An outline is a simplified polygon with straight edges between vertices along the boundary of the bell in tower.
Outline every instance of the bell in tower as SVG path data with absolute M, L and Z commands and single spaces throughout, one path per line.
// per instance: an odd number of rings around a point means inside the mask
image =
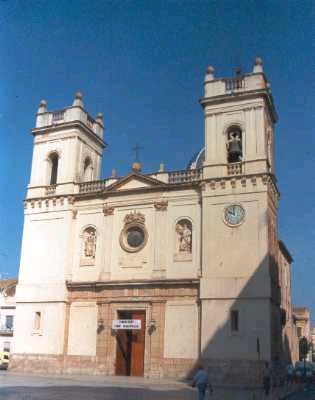
M 228 163 L 242 162 L 242 137 L 241 130 L 237 127 L 238 128 L 233 128 L 229 130 L 228 134 L 227 147 L 227 153 Z

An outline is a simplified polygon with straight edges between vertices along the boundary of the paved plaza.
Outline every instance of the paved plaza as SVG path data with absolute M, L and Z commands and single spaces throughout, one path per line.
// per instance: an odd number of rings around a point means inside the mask
M 190 387 L 184 382 L 161 380 L 157 380 L 142 378 L 90 376 L 44 376 L 25 374 L 19 374 L 8 371 L 0 371 L 0 400 L 193 400 L 197 399 L 196 390 Z M 252 389 L 228 388 L 215 388 L 214 394 L 206 399 L 217 400 L 263 400 L 264 398 L 261 391 Z M 315 395 L 309 392 L 305 392 L 300 395 L 289 398 L 292 400 L 315 400 Z M 267 399 L 270 400 L 278 399 L 279 397 L 275 394 Z

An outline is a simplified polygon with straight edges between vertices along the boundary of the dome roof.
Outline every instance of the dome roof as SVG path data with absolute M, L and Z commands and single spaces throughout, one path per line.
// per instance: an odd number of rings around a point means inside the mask
M 202 148 L 199 152 L 195 153 L 188 164 L 186 169 L 188 170 L 191 169 L 198 169 L 202 167 L 205 159 L 205 148 Z

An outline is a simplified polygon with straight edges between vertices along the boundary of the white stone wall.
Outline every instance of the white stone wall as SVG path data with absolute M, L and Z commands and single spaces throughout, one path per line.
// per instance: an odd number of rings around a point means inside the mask
M 72 304 L 70 311 L 68 346 L 68 355 L 74 355 L 95 356 L 96 354 L 97 321 L 97 307 L 96 303 L 91 303 L 77 302 Z
M 71 189 L 65 183 L 71 184 L 74 182 L 82 182 L 84 179 L 83 175 L 84 169 L 84 161 L 88 156 L 92 162 L 92 169 L 91 180 L 96 180 L 100 179 L 100 175 L 102 158 L 102 144 L 97 140 L 93 140 L 78 128 L 68 128 L 60 131 L 50 132 L 48 138 L 45 131 L 42 135 L 38 133 L 34 138 L 33 156 L 30 182 L 28 189 L 28 197 L 45 196 L 44 186 L 50 185 L 50 168 L 49 155 L 55 151 L 59 156 L 58 165 L 57 183 L 65 185 L 58 188 L 59 193 L 71 193 Z
M 267 227 L 267 192 L 262 182 L 256 182 L 255 188 L 249 180 L 243 188 L 238 182 L 238 187 L 233 190 L 230 186 L 216 190 L 214 194 L 210 188 L 206 188 L 203 194 L 203 252 L 202 275 L 200 290 L 200 294 L 202 301 L 202 346 L 206 356 L 232 359 L 237 358 L 249 359 L 253 360 L 257 359 L 256 344 L 256 336 L 261 338 L 261 354 L 268 358 L 270 354 L 270 288 Z M 241 225 L 234 227 L 227 225 L 224 220 L 224 209 L 230 204 L 241 204 L 245 210 L 245 219 Z M 230 312 L 233 308 L 239 311 L 240 326 L 238 334 L 231 334 L 230 321 Z M 218 197 L 218 190 L 225 195 Z M 247 345 L 252 342 L 252 346 Z
M 164 343 L 164 358 L 179 358 L 194 359 L 198 357 L 199 326 L 198 309 L 196 302 L 186 301 L 168 301 L 166 305 L 165 318 Z
M 148 199 L 146 195 L 124 197 L 124 203 L 113 202 L 108 204 L 114 208 L 113 214 L 104 216 L 103 209 L 104 203 L 95 201 L 90 203 L 84 202 L 79 206 L 77 216 L 72 222 L 72 241 L 71 252 L 73 250 L 71 280 L 76 281 L 117 280 L 164 278 L 197 278 L 200 271 L 200 207 L 197 196 L 187 190 L 187 199 L 182 193 L 173 195 L 168 200 L 168 208 L 164 211 L 155 210 L 154 202 L 160 200 L 160 193 L 156 193 L 155 198 Z M 124 219 L 127 214 L 137 211 L 145 216 L 145 227 L 148 233 L 148 239 L 144 249 L 134 253 L 128 253 L 121 247 L 119 239 L 124 226 Z M 191 221 L 193 230 L 192 237 L 192 255 L 183 260 L 175 258 L 175 230 L 176 222 L 182 218 L 186 218 Z M 97 234 L 96 252 L 95 261 L 92 265 L 83 265 L 81 261 L 83 241 L 82 233 L 87 226 L 95 227 Z
M 12 352 L 15 353 L 38 354 L 47 354 L 58 355 L 63 354 L 64 344 L 65 309 L 65 303 L 58 303 L 32 302 L 34 303 L 17 304 L 15 324 L 15 332 Z M 41 312 L 41 321 L 39 329 L 35 329 L 35 316 L 36 312 Z
M 203 358 L 224 359 L 233 360 L 237 359 L 242 360 L 258 360 L 257 347 L 257 338 L 259 338 L 261 359 L 269 360 L 270 356 L 270 308 L 268 300 L 252 299 L 215 299 L 211 300 L 202 300 L 202 332 L 201 353 Z M 230 310 L 239 310 L 239 331 L 234 333 L 231 329 L 230 316 Z
M 205 108 L 205 162 L 204 164 L 206 177 L 214 177 L 227 176 L 227 139 L 226 134 L 229 127 L 233 125 L 239 125 L 242 131 L 243 153 L 244 169 L 246 174 L 268 172 L 267 163 L 268 156 L 267 141 L 266 137 L 268 128 L 272 131 L 272 125 L 267 123 L 265 116 L 268 112 L 263 98 L 257 98 L 253 100 L 247 100 L 231 101 L 215 105 L 207 105 Z M 274 138 L 272 132 L 270 137 Z

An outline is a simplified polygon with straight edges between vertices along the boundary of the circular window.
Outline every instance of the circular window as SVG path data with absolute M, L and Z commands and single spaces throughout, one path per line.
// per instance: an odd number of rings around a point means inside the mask
M 145 245 L 148 237 L 147 232 L 144 226 L 140 224 L 131 224 L 133 225 L 126 226 L 122 231 L 120 235 L 120 244 L 122 248 L 126 251 L 131 252 L 136 252 L 142 249 Z
M 132 227 L 128 229 L 127 228 L 126 237 L 126 238 L 128 245 L 134 248 L 141 246 L 144 241 L 145 236 L 143 231 L 141 228 L 137 227 Z

